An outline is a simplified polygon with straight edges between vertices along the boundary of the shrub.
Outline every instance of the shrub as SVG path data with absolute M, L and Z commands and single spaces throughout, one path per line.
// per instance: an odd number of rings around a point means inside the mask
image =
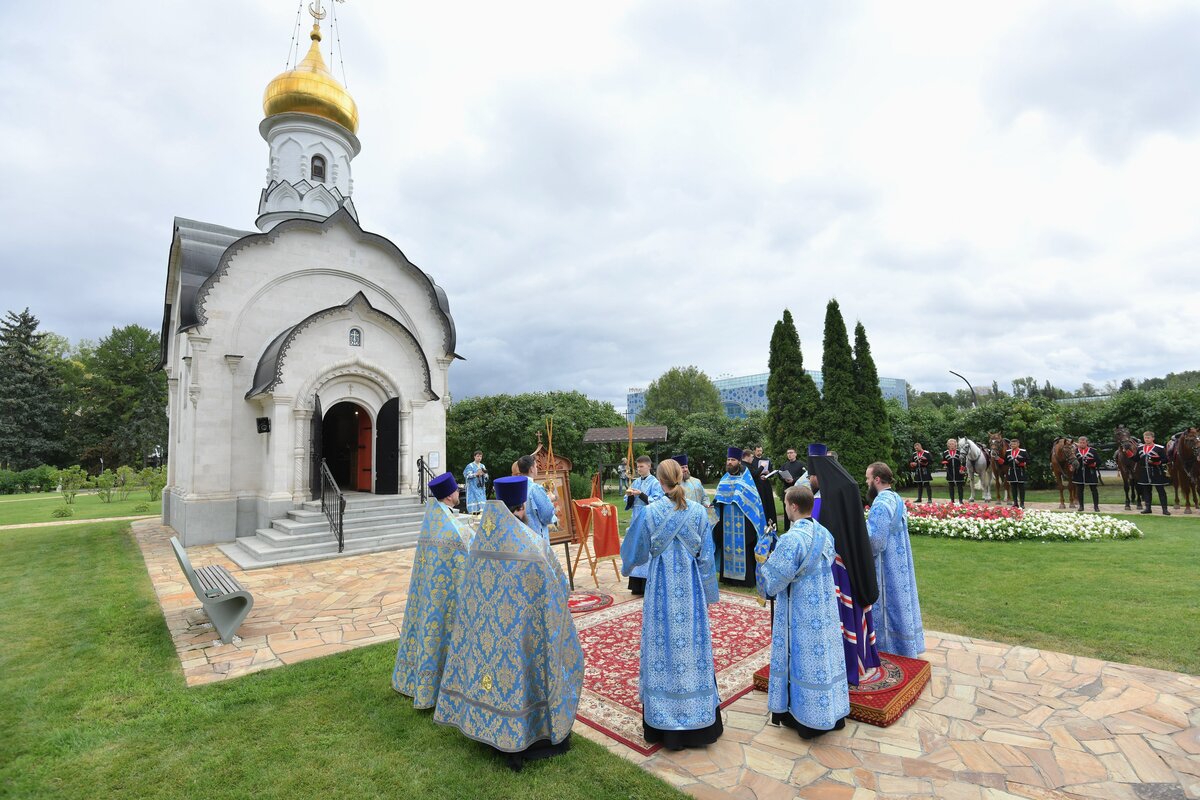
M 147 489 L 149 500 L 154 501 L 159 500 L 166 482 L 166 468 L 164 467 L 155 468 L 145 467 L 138 475 L 138 484 Z
M 574 500 L 581 500 L 591 496 L 591 477 L 575 473 L 570 473 L 569 477 L 571 493 Z M 573 514 L 573 510 L 562 509 Z
M 0 494 L 13 494 L 19 491 L 18 473 L 10 470 L 0 469 Z
M 122 502 L 126 500 L 137 484 L 137 474 L 130 466 L 121 466 L 117 468 L 115 475 L 115 490 L 117 495 L 117 499 Z
M 108 503 L 112 501 L 116 480 L 116 476 L 111 469 L 106 469 L 95 477 L 95 484 L 97 488 L 97 493 L 102 502 Z
M 136 513 L 144 513 L 150 511 L 150 507 L 149 503 L 141 502 L 134 506 L 132 510 Z
M 73 504 L 78 491 L 88 486 L 90 482 L 88 475 L 81 466 L 75 465 L 56 472 L 56 482 L 64 498 L 65 503 L 69 505 Z
M 73 516 L 74 511 L 73 506 L 65 505 L 57 507 L 51 512 L 52 517 L 57 518 L 65 518 Z

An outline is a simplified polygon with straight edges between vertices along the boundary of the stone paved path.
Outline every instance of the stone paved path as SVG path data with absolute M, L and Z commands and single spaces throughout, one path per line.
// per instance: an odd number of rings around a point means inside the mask
M 931 685 L 899 722 L 885 729 L 854 722 L 809 744 L 789 730 L 766 726 L 765 694 L 754 691 L 726 708 L 726 732 L 720 741 L 705 749 L 643 756 L 578 722 L 575 732 L 638 764 L 697 798 L 753 800 L 784 798 L 1111 798 L 1121 800 L 1200 798 L 1200 677 L 931 632 L 925 657 L 932 663 Z M 190 686 L 399 637 L 413 550 L 346 558 L 316 564 L 241 572 L 214 547 L 191 548 L 193 565 L 224 564 L 255 594 L 256 604 L 236 644 L 221 646 L 181 574 L 167 543 L 170 531 L 151 521 L 133 525 Z M 624 600 L 628 596 L 606 563 L 600 573 L 601 586 Z M 585 570 L 576 585 L 594 585 Z

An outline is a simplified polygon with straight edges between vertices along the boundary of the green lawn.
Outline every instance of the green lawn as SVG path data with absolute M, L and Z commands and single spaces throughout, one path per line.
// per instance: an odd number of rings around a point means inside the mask
M 149 501 L 147 490 L 138 488 L 124 501 L 113 500 L 109 503 L 102 502 L 97 494 L 78 494 L 75 499 L 73 515 L 68 520 L 105 518 L 138 515 L 161 515 L 161 501 Z M 49 522 L 59 521 L 51 512 L 65 503 L 62 495 L 57 493 L 35 493 L 29 494 L 0 496 L 0 525 Z M 149 511 L 134 511 L 135 507 L 143 503 L 149 504 Z
M 387 643 L 188 690 L 139 552 L 124 522 L 8 531 L 0 573 L 0 730 L 0 795 L 9 797 L 122 798 L 437 798 L 677 798 L 683 795 L 630 763 L 579 737 L 566 756 L 531 764 L 515 775 L 483 747 L 415 710 L 389 687 L 396 645 Z
M 1186 518 L 1139 517 L 1136 523 L 1146 536 L 1139 540 L 1087 542 L 988 542 L 912 537 L 922 612 L 926 628 L 1086 656 L 1200 675 L 1200 643 L 1173 621 L 1194 619 L 1200 611 L 1200 521 Z

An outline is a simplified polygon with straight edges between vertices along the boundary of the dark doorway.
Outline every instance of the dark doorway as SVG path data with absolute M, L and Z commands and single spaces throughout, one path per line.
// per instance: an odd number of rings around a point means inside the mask
M 379 413 L 376 428 L 376 475 L 375 494 L 398 494 L 399 448 L 399 398 L 393 398 L 385 403 Z
M 325 413 L 321 427 L 322 453 L 334 479 L 343 491 L 372 491 L 372 452 L 373 428 L 368 411 L 352 402 L 344 401 L 334 405 Z

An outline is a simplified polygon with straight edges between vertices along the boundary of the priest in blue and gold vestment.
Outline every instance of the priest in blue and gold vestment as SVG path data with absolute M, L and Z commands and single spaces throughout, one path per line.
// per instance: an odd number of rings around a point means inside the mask
M 648 565 L 641 636 L 639 688 L 643 711 L 643 733 L 647 743 L 660 743 L 673 750 L 716 742 L 723 731 L 715 673 L 707 606 L 719 600 L 710 525 L 705 508 L 685 496 L 681 468 L 675 460 L 665 460 L 658 465 L 657 476 L 666 496 L 650 503 L 630 528 L 621 547 L 623 573 L 628 575 L 635 566 Z
M 713 533 L 718 572 L 722 581 L 731 584 L 752 587 L 756 584 L 752 558 L 759 534 L 766 532 L 766 521 L 757 486 L 747 467 L 742 461 L 743 450 L 730 446 L 727 453 L 726 471 L 713 495 L 718 517 Z
M 451 511 L 459 502 L 459 488 L 450 472 L 430 480 L 429 487 L 435 499 L 427 503 L 416 550 L 392 683 L 394 689 L 401 694 L 411 697 L 415 708 L 430 708 L 435 706 L 455 614 L 457 593 L 472 532 Z
M 890 467 L 880 461 L 868 466 L 866 474 L 869 490 L 876 492 L 867 519 L 868 533 L 874 558 L 879 595 L 875 608 L 876 641 L 879 651 L 914 658 L 925 652 L 924 633 L 907 520 L 907 510 L 903 499 L 892 488 L 893 475 Z
M 478 530 L 468 551 L 463 580 L 459 588 L 454 628 L 434 716 L 435 721 L 456 727 L 470 738 L 487 744 L 504 754 L 509 767 L 520 769 L 527 760 L 549 757 L 567 751 L 583 682 L 584 657 L 568 607 L 569 583 L 549 545 L 521 522 L 529 482 L 523 475 L 497 479 L 494 483 L 497 499 L 486 502 Z
M 759 593 L 775 601 L 768 692 L 768 706 L 773 724 L 790 726 L 806 739 L 844 726 L 844 718 L 850 713 L 849 692 L 836 587 L 832 570 L 836 553 L 832 534 L 811 516 L 814 496 L 808 487 L 795 486 L 785 492 L 785 510 L 792 524 L 761 567 Z

